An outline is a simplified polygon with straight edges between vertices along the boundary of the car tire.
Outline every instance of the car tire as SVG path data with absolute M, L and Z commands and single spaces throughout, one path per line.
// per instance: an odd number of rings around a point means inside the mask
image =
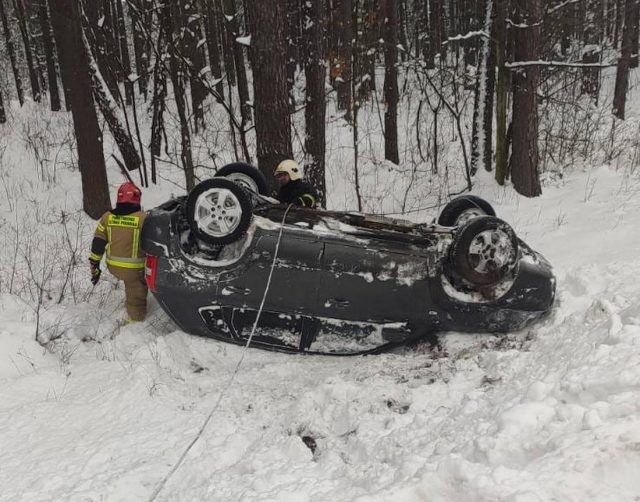
M 512 272 L 517 262 L 518 252 L 518 239 L 510 225 L 496 217 L 490 216 L 481 216 L 471 219 L 459 228 L 454 237 L 454 241 L 451 247 L 450 258 L 453 269 L 458 276 L 473 285 L 480 286 L 490 286 L 499 282 Z
M 188 195 L 186 205 L 187 217 L 192 233 L 199 239 L 208 244 L 221 245 L 232 243 L 245 234 L 250 225 L 252 217 L 252 206 L 250 198 L 245 189 L 227 178 L 214 177 L 198 184 Z
M 254 192 L 263 195 L 268 195 L 268 183 L 263 173 L 257 168 L 249 164 L 238 162 L 225 165 L 216 172 L 215 177 L 225 177 Z
M 496 216 L 495 211 L 489 202 L 479 197 L 471 195 L 465 195 L 453 199 L 444 207 L 438 219 L 437 224 L 444 226 L 458 226 L 462 225 L 471 219 L 480 216 Z

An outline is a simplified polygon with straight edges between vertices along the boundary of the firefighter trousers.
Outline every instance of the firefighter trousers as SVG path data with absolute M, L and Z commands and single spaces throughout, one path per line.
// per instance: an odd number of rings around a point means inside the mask
M 125 286 L 126 308 L 129 318 L 135 321 L 141 321 L 145 319 L 147 304 L 147 287 L 144 274 L 144 269 L 132 269 L 119 267 L 112 265 L 108 265 L 108 269 L 112 275 L 123 281 Z

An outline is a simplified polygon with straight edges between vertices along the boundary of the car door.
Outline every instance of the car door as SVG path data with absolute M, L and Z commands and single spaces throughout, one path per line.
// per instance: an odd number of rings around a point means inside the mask
M 356 321 L 370 321 L 378 323 L 404 321 L 416 318 L 416 313 L 428 303 L 428 288 L 426 284 L 429 270 L 428 259 L 409 253 L 399 245 L 397 249 L 383 242 L 336 238 L 325 242 L 322 280 L 319 291 L 319 298 L 324 308 L 324 316 L 338 319 Z
M 277 257 L 263 309 L 267 312 L 274 312 L 286 314 L 313 315 L 318 309 L 318 291 L 321 275 L 321 264 L 324 245 L 318 236 L 307 230 L 285 225 L 278 248 Z M 222 276 L 218 286 L 218 297 L 227 306 L 252 309 L 258 309 L 262 302 L 278 241 L 279 229 L 264 229 L 258 228 L 255 233 L 251 247 L 246 256 L 239 265 Z

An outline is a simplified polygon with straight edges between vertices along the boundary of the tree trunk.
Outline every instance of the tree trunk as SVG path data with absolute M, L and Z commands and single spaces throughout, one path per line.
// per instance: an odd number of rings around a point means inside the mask
M 236 85 L 236 80 L 235 67 L 233 55 L 233 48 L 234 44 L 231 28 L 222 14 L 218 19 L 220 23 L 219 28 L 221 35 L 224 65 L 226 76 L 229 85 L 234 86 Z M 221 8 L 220 12 L 223 13 L 226 9 Z M 233 11 L 235 13 L 235 5 Z M 225 0 L 218 0 L 221 2 Z
M 538 143 L 537 89 L 539 77 L 539 70 L 536 65 L 516 69 L 513 75 L 513 110 L 512 133 L 512 181 L 515 189 L 521 194 L 528 197 L 540 196 L 541 192 L 538 168 Z M 516 62 L 534 61 L 539 59 L 541 7 L 541 0 L 515 0 L 514 32 L 515 52 L 514 58 Z
M 221 55 L 221 51 L 219 43 L 219 37 L 217 17 L 217 11 L 214 6 L 214 0 L 200 0 L 203 14 L 206 40 L 209 59 L 209 65 L 215 82 L 215 88 L 220 100 L 224 100 L 224 90 L 222 74 Z
M 496 167 L 495 178 L 498 184 L 503 185 L 507 176 L 508 163 L 507 118 L 507 103 L 510 73 L 508 69 L 504 65 L 506 58 L 507 51 L 506 20 L 508 0 L 495 0 L 495 20 L 493 26 L 493 34 L 492 38 L 495 42 L 496 60 L 498 73 L 496 91 Z
M 86 36 L 82 37 L 92 83 L 92 90 L 94 98 L 123 157 L 123 160 L 127 170 L 132 171 L 140 168 L 141 160 L 139 155 L 135 147 L 131 136 L 126 129 L 124 123 L 126 122 L 119 117 L 119 108 L 114 98 L 111 94 L 101 74 L 92 52 L 91 46 Z
M 117 95 L 119 91 L 116 72 L 115 60 L 113 54 L 113 36 L 110 25 L 108 23 L 105 8 L 106 2 L 103 0 L 85 0 L 85 13 L 87 17 L 97 60 L 100 70 L 112 94 Z
M 184 169 L 186 186 L 187 191 L 192 190 L 195 186 L 195 173 L 192 155 L 190 134 L 185 102 L 185 93 L 184 84 L 182 78 L 183 73 L 182 63 L 179 57 L 179 47 L 181 42 L 174 30 L 173 19 L 180 19 L 179 13 L 175 12 L 176 5 L 166 3 L 162 5 L 162 19 L 163 29 L 167 38 L 169 54 L 170 75 L 172 81 L 177 110 L 180 122 L 181 142 L 181 161 Z
M 395 10 L 396 10 L 397 27 L 396 30 L 397 35 L 396 37 L 403 49 L 400 53 L 400 57 L 402 62 L 407 61 L 409 45 L 407 34 L 407 9 L 406 0 L 396 0 L 397 5 Z
M 352 62 L 352 40 L 353 36 L 352 23 L 352 0 L 336 0 L 338 4 L 336 12 L 335 26 L 337 34 L 337 45 L 334 59 L 331 66 L 331 75 L 337 90 L 337 103 L 338 109 L 346 112 L 344 116 L 346 120 L 351 121 L 352 113 L 352 79 L 353 75 Z
M 128 0 L 132 29 L 134 54 L 139 92 L 144 96 L 146 101 L 148 89 L 149 54 L 147 50 L 147 45 L 144 30 L 151 32 L 150 27 L 146 22 L 150 21 L 147 9 L 147 5 L 143 4 L 143 0 Z
M 384 25 L 384 46 L 385 68 L 384 90 L 385 112 L 385 128 L 384 132 L 385 144 L 385 158 L 395 164 L 399 164 L 397 118 L 397 111 L 399 95 L 397 79 L 398 37 L 398 8 L 395 0 L 385 0 L 384 5 L 385 18 Z
M 632 52 L 633 18 L 638 8 L 638 0 L 625 0 L 625 10 L 622 40 L 621 55 L 618 61 L 614 91 L 613 108 L 613 114 L 621 120 L 625 120 L 626 97 L 628 86 L 629 74 Z
M 472 139 L 471 172 L 473 176 L 482 164 L 486 171 L 491 171 L 492 143 L 493 98 L 495 83 L 495 54 L 491 37 L 482 37 L 482 52 L 478 61 L 478 69 L 476 77 L 476 82 Z M 493 0 L 486 0 L 486 7 L 483 30 L 487 34 L 492 34 Z
M 287 5 L 286 14 L 286 39 L 287 53 L 287 80 L 289 91 L 290 108 L 292 113 L 295 109 L 295 97 L 293 91 L 294 81 L 299 59 L 299 48 L 301 41 L 301 28 L 300 24 L 301 14 L 301 4 L 302 0 L 286 0 Z
M 318 197 L 318 205 L 326 208 L 325 155 L 325 117 L 326 111 L 325 88 L 326 70 L 323 40 L 324 30 L 324 15 L 322 2 L 303 2 L 303 35 L 306 51 L 305 71 L 306 91 L 305 122 L 305 148 L 306 152 L 305 163 L 305 171 L 306 177 L 316 190 Z
M 24 3 L 23 0 L 14 0 L 14 6 L 23 42 L 25 53 L 25 57 L 28 69 L 33 99 L 36 102 L 40 102 L 41 98 L 41 93 L 40 84 L 36 70 L 35 62 L 33 56 L 31 44 L 31 37 L 27 21 Z
M 288 99 L 285 29 L 286 25 L 285 3 L 280 0 L 250 0 L 248 4 L 250 8 L 250 17 L 252 41 L 251 45 L 254 93 L 257 153 L 259 167 L 273 186 L 273 172 L 282 159 L 292 158 L 291 127 Z
M 165 70 L 163 63 L 167 54 L 166 34 L 164 30 L 165 26 L 161 23 L 158 30 L 159 30 L 156 47 L 156 59 L 154 67 L 154 85 L 152 101 L 152 120 L 150 146 L 151 158 L 151 171 L 152 183 L 157 183 L 156 157 L 161 155 L 162 136 L 164 129 L 164 113 L 166 105 L 167 86 Z
M 6 115 L 2 93 L 2 91 L 0 88 L 0 124 L 2 124 L 6 123 Z
M 363 52 L 360 58 L 363 74 L 360 83 L 360 91 L 358 97 L 360 101 L 368 100 L 372 91 L 376 89 L 375 73 L 376 55 L 379 51 L 379 41 L 381 37 L 380 22 L 380 9 L 377 0 L 365 0 L 363 12 L 363 30 L 362 43 Z
M 200 129 L 204 127 L 204 116 L 203 103 L 206 96 L 206 90 L 202 82 L 201 70 L 205 67 L 205 60 L 204 45 L 200 43 L 202 36 L 199 17 L 196 10 L 195 5 L 191 0 L 181 0 L 180 4 L 183 26 L 182 36 L 183 58 L 183 65 L 186 58 L 187 62 L 191 95 L 192 110 L 194 122 L 194 132 L 197 134 Z
M 631 51 L 630 68 L 634 69 L 639 67 L 639 57 L 638 53 L 639 49 L 639 40 L 640 18 L 640 9 L 637 1 L 633 4 L 632 16 L 631 39 Z
M 42 37 L 46 60 L 47 70 L 47 79 L 49 84 L 50 104 L 51 111 L 59 111 L 61 107 L 55 60 L 54 45 L 51 32 L 51 28 L 48 9 L 47 0 L 41 0 L 38 9 L 39 20 L 42 33 Z
M 130 79 L 131 71 L 131 65 L 128 46 L 128 40 L 123 9 L 121 0 L 115 0 L 118 31 L 118 40 L 120 52 L 120 61 L 123 81 L 124 81 L 126 105 L 131 105 L 134 98 L 134 88 L 133 83 Z
M 5 8 L 4 0 L 0 0 L 0 17 L 2 22 L 6 45 L 10 60 L 14 77 L 18 99 L 21 107 L 24 103 L 24 92 L 22 86 L 22 81 L 17 63 L 16 51 L 9 25 L 7 15 Z
M 585 6 L 588 12 L 589 22 L 585 23 L 583 37 L 584 47 L 582 53 L 582 62 L 586 64 L 590 64 L 599 63 L 602 49 L 601 44 L 604 34 L 599 30 L 600 24 L 597 20 L 602 18 L 600 11 L 602 7 L 601 0 L 589 0 Z M 582 76 L 581 93 L 590 95 L 596 102 L 599 94 L 600 68 L 595 68 L 586 67 L 582 69 Z
M 435 55 L 439 53 L 443 56 L 445 51 L 443 44 L 444 32 L 444 15 L 443 0 L 429 0 L 429 39 L 427 61 L 427 68 L 431 69 L 435 68 Z
M 107 77 L 107 82 L 111 91 L 114 95 L 118 93 L 118 83 L 123 79 L 120 63 L 120 59 L 119 38 L 117 34 L 117 16 L 111 0 L 102 0 L 102 6 L 103 16 L 99 19 L 97 9 L 95 12 L 89 8 L 87 14 L 95 17 L 96 26 L 100 23 L 98 30 L 104 38 L 104 54 L 106 71 L 102 71 L 103 75 Z
M 238 13 L 235 0 L 223 0 L 223 17 L 226 21 L 226 28 L 230 36 L 230 41 L 233 52 L 234 66 L 236 71 L 238 92 L 243 130 L 245 124 L 252 121 L 252 117 L 249 92 L 244 58 L 243 45 L 235 40 L 240 36 L 239 30 Z
M 80 14 L 75 0 L 49 0 L 51 11 L 51 20 L 58 53 L 63 85 L 68 88 L 78 153 L 78 163 L 82 181 L 83 209 L 92 218 L 97 219 L 111 207 L 102 144 L 102 137 L 91 92 L 91 82 L 88 69 L 88 63 L 83 45 Z

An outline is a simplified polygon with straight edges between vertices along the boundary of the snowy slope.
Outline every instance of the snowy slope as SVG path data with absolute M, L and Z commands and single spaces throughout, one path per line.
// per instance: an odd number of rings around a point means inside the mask
M 59 306 L 40 315 L 40 327 L 67 326 L 53 354 L 35 343 L 36 311 L 13 295 L 0 295 L 0 501 L 92 500 L 147 500 L 196 434 L 221 395 L 223 399 L 203 434 L 156 500 L 289 501 L 530 501 L 563 500 L 634 501 L 640 496 L 640 304 L 640 173 L 604 167 L 574 174 L 545 186 L 543 197 L 527 201 L 488 181 L 474 192 L 494 202 L 498 215 L 512 223 L 518 234 L 553 263 L 558 280 L 558 300 L 552 316 L 526 331 L 506 336 L 443 334 L 439 350 L 424 346 L 366 358 L 304 357 L 249 350 L 232 384 L 228 385 L 243 349 L 175 331 L 155 304 L 146 323 L 119 329 L 105 308 L 117 313 L 123 293 L 106 282 L 84 304 Z

